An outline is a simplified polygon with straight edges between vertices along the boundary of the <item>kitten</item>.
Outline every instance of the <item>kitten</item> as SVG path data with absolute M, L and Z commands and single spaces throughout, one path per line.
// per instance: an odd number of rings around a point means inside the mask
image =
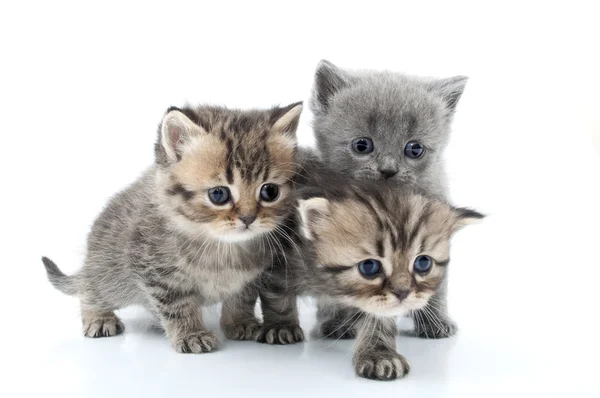
M 324 163 L 329 167 L 357 179 L 378 181 L 389 184 L 411 185 L 447 200 L 447 179 L 443 162 L 443 153 L 448 141 L 452 119 L 458 102 L 463 92 L 467 78 L 459 76 L 439 80 L 403 75 L 397 73 L 371 71 L 353 72 L 341 69 L 324 59 L 317 67 L 313 92 L 310 107 L 314 114 L 313 125 L 318 149 Z M 446 286 L 440 288 L 436 297 L 437 306 L 425 309 L 432 316 L 424 318 L 424 312 L 415 312 L 415 330 L 418 337 L 441 338 L 453 335 L 456 330 L 455 324 L 447 315 Z M 337 338 L 354 338 L 354 331 L 344 326 L 342 321 L 352 315 L 321 305 L 319 311 L 320 318 L 328 318 L 321 324 L 322 333 Z
M 87 252 L 83 268 L 73 276 L 65 276 L 50 259 L 42 258 L 50 281 L 58 290 L 80 298 L 84 335 L 90 337 L 114 336 L 125 329 L 113 311 L 133 304 L 143 304 L 158 318 L 175 350 L 184 353 L 210 352 L 219 344 L 218 338 L 203 325 L 201 306 L 223 301 L 221 324 L 227 338 L 250 339 L 259 325 L 254 313 L 258 293 L 253 282 L 273 256 L 265 240 L 293 210 L 290 181 L 295 174 L 296 130 L 302 107 L 301 102 L 282 108 L 246 111 L 207 106 L 169 109 L 162 120 L 155 146 L 155 163 L 134 183 L 112 199 L 95 222 L 89 235 Z
M 263 281 L 264 287 L 261 291 L 261 301 L 266 313 L 264 323 L 273 327 L 261 329 L 257 335 L 259 341 L 274 344 L 287 344 L 297 323 L 290 322 L 287 309 L 295 302 L 294 294 L 308 294 L 334 306 L 341 305 L 352 308 L 351 326 L 358 328 L 358 339 L 353 359 L 356 373 L 362 377 L 381 380 L 390 380 L 402 377 L 409 372 L 409 363 L 395 350 L 396 316 L 426 309 L 425 316 L 436 305 L 435 298 L 445 279 L 449 260 L 449 240 L 458 229 L 482 218 L 481 214 L 469 209 L 452 207 L 444 201 L 411 191 L 368 182 L 352 181 L 329 177 L 316 177 L 318 189 L 299 190 L 298 227 L 303 238 L 300 246 L 305 262 L 291 262 L 285 273 L 280 268 Z M 283 314 L 279 320 L 276 314 Z

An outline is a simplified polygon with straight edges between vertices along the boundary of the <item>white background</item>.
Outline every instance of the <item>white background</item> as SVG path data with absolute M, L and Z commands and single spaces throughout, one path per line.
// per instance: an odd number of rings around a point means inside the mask
M 0 7 L 1 216 L 1 388 L 16 390 L 5 396 L 31 395 L 72 397 L 167 396 L 366 396 L 473 396 L 542 394 L 580 396 L 598 394 L 599 333 L 598 320 L 600 185 L 598 14 L 590 2 L 500 2 L 496 5 L 421 2 L 413 4 L 298 2 L 226 4 L 205 2 L 151 4 L 122 2 L 5 2 Z M 144 311 L 122 310 L 127 330 L 123 336 L 107 339 L 84 339 L 81 334 L 77 299 L 61 295 L 47 283 L 39 256 L 49 255 L 69 274 L 80 268 L 87 230 L 109 196 L 133 180 L 152 161 L 156 127 L 166 107 L 190 101 L 256 108 L 308 99 L 315 65 L 323 57 L 343 67 L 383 69 L 443 77 L 460 74 L 471 76 L 460 103 L 447 156 L 454 202 L 474 207 L 490 215 L 483 224 L 463 231 L 454 239 L 450 280 L 450 307 L 461 329 L 457 337 L 439 342 L 398 337 L 399 350 L 412 362 L 413 371 L 405 380 L 383 383 L 355 378 L 351 364 L 351 342 L 312 341 L 291 347 L 267 347 L 249 342 L 225 342 L 218 352 L 196 356 L 175 354 L 161 335 L 148 327 L 148 315 Z M 305 111 L 300 130 L 301 143 L 311 144 L 310 113 Z M 311 304 L 303 306 L 302 323 L 307 331 L 315 324 Z M 213 310 L 208 322 L 216 329 L 217 317 Z

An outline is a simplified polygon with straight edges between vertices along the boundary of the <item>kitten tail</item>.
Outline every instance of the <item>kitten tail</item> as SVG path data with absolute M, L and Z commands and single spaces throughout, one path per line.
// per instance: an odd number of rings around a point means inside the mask
M 69 295 L 73 295 L 77 294 L 77 289 L 73 277 L 70 277 L 64 274 L 53 261 L 46 257 L 42 257 L 42 261 L 46 269 L 47 275 L 49 280 L 54 287 L 58 290 L 65 294 Z

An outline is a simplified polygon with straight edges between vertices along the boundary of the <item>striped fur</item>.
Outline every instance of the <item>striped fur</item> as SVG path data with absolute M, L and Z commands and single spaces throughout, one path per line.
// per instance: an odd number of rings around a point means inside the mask
M 303 262 L 288 261 L 289 267 L 276 270 L 263 279 L 264 285 L 261 295 L 264 312 L 264 326 L 258 336 L 260 342 L 284 344 L 294 342 L 294 334 L 298 334 L 294 295 L 308 294 L 326 303 L 331 312 L 325 323 L 329 333 L 336 333 L 334 326 L 359 333 L 354 360 L 356 373 L 363 377 L 386 380 L 402 377 L 409 371 L 408 362 L 395 351 L 395 316 L 411 313 L 435 304 L 432 300 L 445 279 L 449 261 L 449 240 L 456 230 L 484 216 L 474 211 L 455 208 L 443 201 L 408 189 L 399 189 L 363 181 L 355 181 L 322 169 L 315 161 L 305 161 L 302 166 L 306 179 L 298 178 L 299 184 L 305 186 L 296 193 L 301 197 L 298 209 L 296 232 L 304 237 L 296 243 L 302 251 Z M 382 271 L 372 279 L 360 275 L 358 264 L 367 258 L 381 261 Z M 414 260 L 420 255 L 427 255 L 434 260 L 433 266 L 425 275 L 413 271 Z
M 89 235 L 84 267 L 74 276 L 65 276 L 51 260 L 43 258 L 51 283 L 64 293 L 77 295 L 80 300 L 85 335 L 91 337 L 111 336 L 122 332 L 124 327 L 113 311 L 133 304 L 145 305 L 159 319 L 175 351 L 196 353 L 212 351 L 218 344 L 218 338 L 206 328 L 202 320 L 202 306 L 223 301 L 222 325 L 227 338 L 250 339 L 258 327 L 254 312 L 257 295 L 255 279 L 276 254 L 268 243 L 269 237 L 293 210 L 290 181 L 295 174 L 295 132 L 302 107 L 299 103 L 283 108 L 244 111 L 213 107 L 170 108 L 160 125 L 155 149 L 156 163 L 134 183 L 111 199 L 95 222 Z M 208 193 L 212 187 L 225 187 L 231 191 L 232 200 L 219 206 L 210 201 Z M 267 203 L 258 196 L 264 183 L 278 184 L 280 193 L 276 199 Z M 255 217 L 247 226 L 240 217 Z

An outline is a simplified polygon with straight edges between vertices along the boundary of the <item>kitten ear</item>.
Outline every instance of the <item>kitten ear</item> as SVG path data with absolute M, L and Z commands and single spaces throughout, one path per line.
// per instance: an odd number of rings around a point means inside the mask
M 322 197 L 314 197 L 309 199 L 302 199 L 298 201 L 298 211 L 300 216 L 301 226 L 301 230 L 304 237 L 310 240 L 314 240 L 314 230 L 318 219 L 329 214 L 329 201 Z
M 454 76 L 446 79 L 436 80 L 433 84 L 433 89 L 441 95 L 445 101 L 450 115 L 454 113 L 456 106 L 464 91 L 468 78 L 469 77 L 463 76 Z
M 350 79 L 347 73 L 330 62 L 326 60 L 321 60 L 317 67 L 315 74 L 315 80 L 310 104 L 311 106 L 311 110 L 316 114 L 323 114 L 327 112 L 330 100 L 332 96 L 342 89 L 350 85 Z
M 201 127 L 192 122 L 182 111 L 176 108 L 170 108 L 164 117 L 161 124 L 161 133 L 160 142 L 164 150 L 169 161 L 173 163 L 181 159 L 182 147 L 191 137 L 205 131 Z
M 294 137 L 298 126 L 301 113 L 303 109 L 303 102 L 297 102 L 282 108 L 275 108 L 272 113 L 271 117 L 272 131 L 279 133 L 286 133 Z
M 476 211 L 468 208 L 453 208 L 453 211 L 456 217 L 455 222 L 453 228 L 453 232 L 454 232 L 468 225 L 476 224 L 480 223 L 484 217 L 486 216 Z

